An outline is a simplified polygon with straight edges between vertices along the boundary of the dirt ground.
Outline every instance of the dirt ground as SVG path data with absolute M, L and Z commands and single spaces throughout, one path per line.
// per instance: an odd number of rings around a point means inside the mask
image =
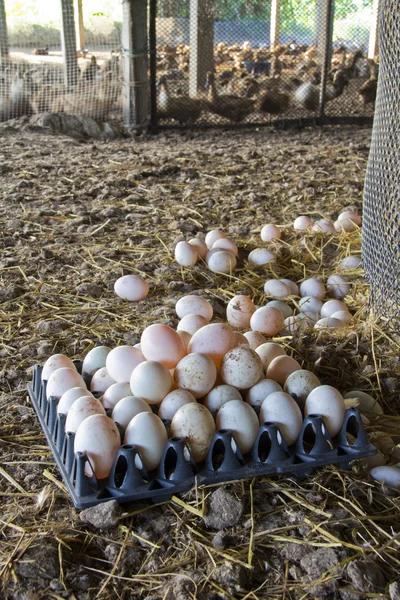
M 104 142 L 81 142 L 65 137 L 18 131 L 5 125 L 0 132 L 0 354 L 1 358 L 0 467 L 0 549 L 1 597 L 9 600 L 70 599 L 223 599 L 387 598 L 400 599 L 399 559 L 400 495 L 370 479 L 364 461 L 345 473 L 329 465 L 306 479 L 272 477 L 195 490 L 158 507 L 145 502 L 117 507 L 113 502 L 80 514 L 69 500 L 25 391 L 34 365 L 59 351 L 80 359 L 95 345 L 137 344 L 144 326 L 155 321 L 177 326 L 174 304 L 184 293 L 199 293 L 213 302 L 215 320 L 224 320 L 226 303 L 236 293 L 250 294 L 258 304 L 264 301 L 261 284 L 270 276 L 293 277 L 297 282 L 316 273 L 325 277 L 336 272 L 338 260 L 351 253 L 360 253 L 360 232 L 339 236 L 310 236 L 304 243 L 289 227 L 296 215 L 315 212 L 331 218 L 350 206 L 361 211 L 363 186 L 371 129 L 349 127 L 279 132 L 268 129 L 188 133 L 165 132 L 153 138 Z M 285 337 L 286 350 L 321 379 L 344 392 L 356 388 L 369 391 L 381 401 L 386 415 L 398 415 L 399 339 L 367 317 L 368 286 L 359 270 L 346 276 L 352 288 L 345 301 L 356 316 L 351 327 L 328 334 L 305 332 Z M 241 248 L 235 277 L 212 275 L 202 264 L 183 272 L 172 259 L 175 242 L 202 234 L 214 227 L 225 229 Z M 269 221 L 286 227 L 274 270 L 253 271 L 245 260 L 250 250 L 260 245 L 259 230 Z M 113 292 L 114 280 L 127 273 L 142 273 L 151 284 L 148 299 L 133 306 L 118 299 Z M 391 463 L 399 462 L 399 449 L 386 441 L 389 434 L 398 442 L 394 431 L 400 417 L 369 418 L 368 434 Z

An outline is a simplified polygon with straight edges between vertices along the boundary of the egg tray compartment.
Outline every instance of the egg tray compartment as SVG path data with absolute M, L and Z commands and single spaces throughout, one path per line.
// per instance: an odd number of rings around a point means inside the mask
M 66 415 L 57 413 L 58 398 L 52 397 L 46 400 L 46 382 L 41 381 L 42 366 L 35 365 L 32 382 L 26 388 L 61 475 L 76 508 L 83 509 L 111 499 L 117 499 L 120 503 L 149 499 L 156 503 L 165 502 L 177 493 L 187 491 L 193 487 L 275 474 L 287 474 L 301 478 L 309 476 L 316 468 L 333 463 L 342 469 L 351 468 L 353 461 L 376 454 L 376 448 L 368 441 L 359 412 L 353 408 L 347 410 L 342 427 L 338 435 L 331 439 L 319 414 L 305 417 L 301 431 L 295 444 L 288 448 L 276 423 L 263 423 L 250 454 L 243 457 L 230 430 L 217 430 L 204 463 L 196 465 L 183 438 L 169 438 L 159 468 L 151 473 L 146 472 L 138 450 L 133 445 L 121 445 L 108 479 L 98 480 L 85 474 L 86 463 L 89 459 L 85 453 L 74 453 L 74 434 L 65 432 Z M 77 368 L 81 372 L 82 361 L 74 361 Z M 352 437 L 352 442 L 348 438 L 349 433 Z

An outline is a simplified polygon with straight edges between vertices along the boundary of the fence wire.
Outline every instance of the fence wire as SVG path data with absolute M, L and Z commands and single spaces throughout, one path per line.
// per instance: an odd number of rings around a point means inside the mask
M 399 331 L 400 307 L 400 69 L 400 0 L 382 0 L 379 29 L 380 63 L 380 73 L 372 138 L 364 191 L 363 228 L 363 260 L 370 283 L 371 295 L 371 303 L 376 313 L 387 318 L 395 329 Z

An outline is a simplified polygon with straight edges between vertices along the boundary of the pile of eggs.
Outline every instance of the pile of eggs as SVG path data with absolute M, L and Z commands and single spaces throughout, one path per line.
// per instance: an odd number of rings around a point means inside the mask
M 250 452 L 262 423 L 269 421 L 277 423 L 287 444 L 292 446 L 300 432 L 305 414 L 321 414 L 330 435 L 335 436 L 342 425 L 345 413 L 345 402 L 339 391 L 328 385 L 322 385 L 314 374 L 306 370 L 277 343 L 267 341 L 254 323 L 256 312 L 239 297 L 227 307 L 228 321 L 241 329 L 245 320 L 252 321 L 251 329 L 243 334 L 235 331 L 228 323 L 210 323 L 213 315 L 212 306 L 206 299 L 194 295 L 182 297 L 175 306 L 180 319 L 177 329 L 158 323 L 149 326 L 143 331 L 140 342 L 135 346 L 120 346 L 113 349 L 103 346 L 93 348 L 84 358 L 81 377 L 72 361 L 67 356 L 60 354 L 50 357 L 43 366 L 42 377 L 47 383 L 46 390 L 47 398 L 58 397 L 57 411 L 66 415 L 65 431 L 75 433 L 74 451 L 86 452 L 97 479 L 107 478 L 121 444 L 121 429 L 123 433 L 123 443 L 135 445 L 148 472 L 156 469 L 160 461 L 169 435 L 185 438 L 196 464 L 205 460 L 216 429 L 231 429 L 240 451 L 245 455 Z M 84 380 L 90 380 L 89 390 Z

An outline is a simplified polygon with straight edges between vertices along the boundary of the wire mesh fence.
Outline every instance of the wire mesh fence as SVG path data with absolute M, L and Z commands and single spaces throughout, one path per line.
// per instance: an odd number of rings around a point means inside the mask
M 153 125 L 181 125 L 186 126 L 260 124 L 321 116 L 342 120 L 373 116 L 378 67 L 376 52 L 372 47 L 377 0 L 134 0 L 55 0 L 51 3 L 46 0 L 0 0 L 0 121 L 32 113 L 59 112 L 90 117 L 100 121 L 130 119 L 136 124 L 151 120 Z M 142 4 L 148 12 L 148 22 L 142 26 L 156 32 L 137 49 L 134 35 L 123 38 L 124 4 Z M 151 102 L 146 98 L 149 90 L 152 95 Z M 141 114 L 134 116 L 139 105 Z

